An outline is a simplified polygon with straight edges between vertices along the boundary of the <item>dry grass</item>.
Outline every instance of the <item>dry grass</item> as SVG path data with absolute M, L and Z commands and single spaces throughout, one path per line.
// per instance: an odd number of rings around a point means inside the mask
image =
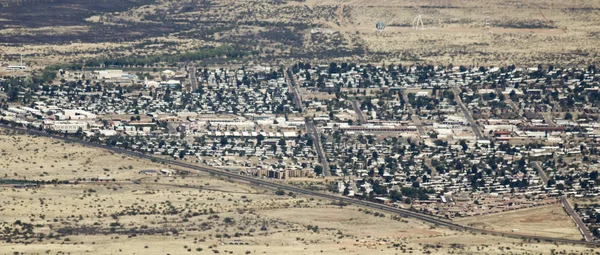
M 579 0 L 557 3 L 547 0 L 505 2 L 488 0 L 477 1 L 405 0 L 401 1 L 367 0 L 342 1 L 336 0 L 309 0 L 305 2 L 290 1 L 281 5 L 274 5 L 260 1 L 222 1 L 212 4 L 210 8 L 200 7 L 197 2 L 181 1 L 174 3 L 167 1 L 159 1 L 155 4 L 137 7 L 122 12 L 96 15 L 86 19 L 87 25 L 74 26 L 76 30 L 65 27 L 24 28 L 6 27 L 0 33 L 7 35 L 26 34 L 42 35 L 52 33 L 71 35 L 79 33 L 86 34 L 87 26 L 124 24 L 145 26 L 149 24 L 163 24 L 156 17 L 167 17 L 176 19 L 183 24 L 206 24 L 170 32 L 168 36 L 161 36 L 109 43 L 79 43 L 75 40 L 69 45 L 3 45 L 0 49 L 7 54 L 25 53 L 29 62 L 40 65 L 77 59 L 97 57 L 160 54 L 190 51 L 202 46 L 230 43 L 261 51 L 258 57 L 274 58 L 293 63 L 294 52 L 303 52 L 325 62 L 334 59 L 343 59 L 364 62 L 400 62 L 410 64 L 417 62 L 438 64 L 497 65 L 517 64 L 524 65 L 550 64 L 561 65 L 585 65 L 594 63 L 598 52 L 600 17 L 597 13 L 600 2 Z M 310 29 L 298 29 L 293 22 L 302 22 L 311 27 L 325 27 L 336 33 L 311 36 Z M 418 15 L 422 15 L 426 30 L 411 30 L 412 20 Z M 281 31 L 287 28 L 298 37 L 292 40 L 276 34 L 267 35 L 260 33 Z M 379 19 L 388 24 L 383 35 L 376 35 L 375 24 Z M 156 39 L 162 47 L 136 47 L 141 43 L 154 42 Z M 486 17 L 491 21 L 491 35 L 485 28 Z M 367 50 L 365 54 L 345 52 L 357 49 Z M 211 34 L 202 34 L 205 29 L 214 29 Z M 287 24 L 283 28 L 273 27 L 273 24 Z M 219 26 L 211 27 L 214 21 L 218 21 Z
M 573 222 L 563 209 L 560 204 L 553 204 L 544 206 L 536 207 L 514 211 L 505 212 L 481 216 L 468 217 L 455 220 L 457 222 L 466 225 L 482 228 L 496 230 L 504 232 L 512 232 L 515 228 L 517 233 L 532 235 L 580 240 L 582 237 L 580 233 Z

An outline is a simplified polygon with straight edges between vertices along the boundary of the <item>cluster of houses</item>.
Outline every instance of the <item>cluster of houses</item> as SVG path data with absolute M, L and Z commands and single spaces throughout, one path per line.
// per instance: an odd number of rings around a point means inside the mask
M 302 102 L 314 115 L 313 120 L 326 138 L 323 142 L 331 172 L 349 179 L 338 182 L 338 191 L 347 195 L 368 197 L 390 202 L 409 199 L 415 209 L 449 217 L 483 214 L 555 202 L 558 196 L 588 197 L 600 195 L 600 181 L 597 177 L 597 134 L 600 130 L 597 113 L 600 76 L 592 66 L 587 69 L 532 68 L 524 69 L 514 67 L 498 68 L 435 67 L 431 66 L 376 66 L 333 63 L 329 65 L 296 64 L 293 69 L 300 88 L 322 97 L 309 97 Z M 402 196 L 401 187 L 411 187 L 426 191 L 421 198 Z M 534 162 L 543 162 L 544 179 L 534 166 Z
M 597 203 L 579 203 L 575 205 L 575 209 L 582 220 L 590 230 L 590 231 L 596 238 L 600 238 L 600 205 Z
M 287 77 L 286 71 L 262 66 L 234 69 L 198 69 L 193 75 L 185 69 L 138 75 L 116 70 L 101 70 L 84 73 L 64 74 L 60 84 L 26 87 L 19 91 L 17 99 L 0 108 L 0 120 L 55 132 L 76 134 L 85 139 L 151 154 L 169 155 L 174 158 L 194 161 L 246 175 L 278 179 L 317 176 L 316 168 L 326 162 L 328 173 L 339 177 L 338 191 L 351 196 L 360 196 L 385 202 L 409 202 L 415 209 L 449 217 L 471 215 L 519 208 L 553 202 L 558 195 L 579 197 L 599 195 L 597 136 L 600 132 L 597 113 L 599 76 L 593 67 L 587 69 L 529 68 L 480 68 L 389 65 L 384 67 L 333 63 L 313 67 L 307 64 L 297 64 L 291 68 L 292 77 Z M 317 146 L 323 148 L 325 160 L 317 153 Z M 319 139 L 307 130 L 314 125 Z M 534 164 L 541 162 L 544 176 Z M 0 86 L 5 91 L 10 86 Z

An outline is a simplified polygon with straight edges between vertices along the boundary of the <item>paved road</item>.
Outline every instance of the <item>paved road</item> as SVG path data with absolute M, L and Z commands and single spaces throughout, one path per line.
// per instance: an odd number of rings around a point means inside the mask
M 551 115 L 551 113 L 547 112 L 542 112 L 542 116 L 543 116 L 546 123 L 547 124 L 551 127 L 556 127 L 556 124 L 555 124 Z
M 504 101 L 514 110 L 514 112 L 518 113 L 519 112 L 519 108 L 514 101 L 511 100 L 509 96 L 506 96 Z M 502 94 L 502 91 L 498 88 L 496 88 L 496 92 L 498 96 Z
M 423 127 L 420 117 L 417 115 L 409 102 L 409 100 L 407 94 L 406 95 L 405 91 L 401 91 L 402 96 L 408 109 L 411 114 L 411 119 L 416 126 L 421 137 L 421 138 L 426 137 L 427 134 L 426 133 Z
M 541 165 L 540 162 L 536 161 L 533 163 L 538 172 L 539 176 L 546 185 L 549 179 L 546 174 Z
M 360 122 L 362 124 L 366 124 L 367 122 L 367 121 L 363 114 L 362 110 L 361 110 L 357 100 L 353 100 L 352 103 L 354 110 L 357 114 Z
M 323 168 L 323 176 L 331 176 L 331 174 L 327 158 L 322 146 L 322 144 L 319 133 L 314 125 L 311 120 L 307 119 L 305 122 L 305 126 L 307 134 L 312 137 L 314 146 L 318 157 L 319 161 Z M 297 108 L 304 112 L 302 107 L 301 98 L 296 85 L 296 80 L 292 73 L 290 69 L 286 69 L 286 79 L 288 79 L 290 83 L 294 99 L 293 100 Z
M 298 109 L 303 112 L 303 107 L 301 102 L 301 98 L 297 89 L 296 80 L 292 73 L 290 69 L 287 69 L 285 73 L 286 77 L 286 78 L 289 82 L 291 87 L 291 91 L 293 94 L 293 101 L 297 109 Z
M 474 133 L 478 139 L 484 139 L 484 137 L 480 131 L 472 116 L 470 112 L 464 104 L 460 96 L 460 92 L 456 86 L 453 86 L 452 89 L 455 96 L 455 100 L 461 109 L 466 119 L 469 123 Z
M 331 173 L 329 168 L 329 164 L 323 149 L 321 139 L 318 131 L 314 125 L 311 120 L 305 120 L 305 124 L 306 126 L 307 132 L 313 139 L 313 145 L 314 145 L 320 162 L 323 168 L 323 175 L 326 176 L 331 176 Z
M 589 229 L 581 219 L 578 214 L 573 208 L 568 200 L 565 196 L 561 196 L 560 201 L 564 208 L 566 212 L 570 215 L 572 219 L 575 223 L 586 241 L 590 241 L 594 240 L 594 236 L 592 234 Z
M 110 147 L 100 144 L 88 142 L 73 138 L 56 135 L 52 135 L 38 130 L 30 130 L 23 128 L 17 128 L 0 124 L 1 127 L 30 134 L 48 137 L 65 141 L 108 150 L 138 158 L 153 160 L 180 167 L 190 171 L 205 172 L 229 178 L 235 180 L 273 189 L 278 189 L 295 192 L 300 194 L 317 197 L 329 200 L 371 208 L 399 215 L 405 217 L 414 218 L 428 223 L 445 227 L 456 230 L 467 231 L 475 233 L 487 234 L 512 238 L 527 239 L 561 243 L 578 244 L 600 247 L 600 243 L 588 241 L 535 236 L 515 233 L 480 229 L 462 225 L 437 217 L 420 213 L 406 209 L 392 207 L 367 201 L 354 199 L 346 197 L 310 190 L 257 178 L 245 176 L 208 166 L 203 166 L 191 164 L 180 161 L 171 160 L 118 148 Z
M 565 210 L 574 222 L 586 241 L 590 241 L 595 240 L 589 229 L 581 219 L 576 211 L 573 209 L 566 196 L 560 196 L 559 200 Z M 542 167 L 541 162 L 536 161 L 533 163 L 545 185 L 549 179 L 546 174 Z
M 189 70 L 188 68 L 190 75 L 190 88 L 192 92 L 196 91 L 198 88 L 196 74 L 196 70 L 194 62 L 190 63 Z

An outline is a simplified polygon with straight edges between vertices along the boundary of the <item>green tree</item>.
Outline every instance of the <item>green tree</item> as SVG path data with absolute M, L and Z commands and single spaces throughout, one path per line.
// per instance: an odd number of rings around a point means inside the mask
M 314 167 L 314 172 L 318 175 L 322 175 L 323 173 L 323 167 L 320 165 L 318 165 Z
M 567 120 L 571 120 L 573 117 L 571 113 L 569 112 L 566 113 L 564 118 Z

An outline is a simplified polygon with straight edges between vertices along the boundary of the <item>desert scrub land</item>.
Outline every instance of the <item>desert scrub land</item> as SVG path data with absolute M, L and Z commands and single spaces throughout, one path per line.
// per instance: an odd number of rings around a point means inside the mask
M 185 175 L 163 176 L 146 176 L 138 172 L 145 169 L 173 169 L 168 166 L 121 156 L 100 150 L 67 143 L 62 144 L 50 139 L 16 134 L 5 131 L 1 137 L 2 172 L 7 174 L 1 178 L 0 190 L 3 195 L 0 199 L 0 254 L 59 254 L 179 254 L 183 253 L 212 254 L 218 253 L 233 254 L 366 254 L 370 253 L 395 254 L 402 252 L 441 254 L 456 253 L 474 253 L 503 254 L 507 252 L 524 253 L 559 251 L 588 253 L 593 251 L 583 246 L 570 246 L 453 231 L 413 220 L 353 206 L 249 186 L 206 174 L 189 172 Z M 10 181 L 33 182 L 37 180 L 46 180 L 39 188 L 17 188 Z M 105 176 L 107 171 L 116 180 L 105 182 L 89 181 L 90 176 Z M 66 183 L 61 180 L 75 180 L 84 178 L 88 181 Z
M 367 0 L 247 1 L 173 1 L 167 0 L 145 1 L 71 1 L 67 0 L 39 1 L 5 1 L 0 14 L 0 49 L 4 54 L 2 62 L 16 62 L 22 52 L 28 64 L 36 66 L 88 59 L 109 59 L 187 53 L 208 47 L 231 46 L 247 53 L 235 57 L 213 56 L 222 62 L 243 61 L 266 61 L 284 64 L 302 60 L 321 61 L 346 60 L 377 63 L 390 62 L 411 64 L 418 63 L 481 65 L 535 65 L 539 64 L 570 65 L 593 64 L 598 55 L 598 34 L 600 1 L 586 1 L 580 0 L 557 3 L 545 0 L 503 2 L 488 0 L 475 1 L 403 0 Z M 412 22 L 419 14 L 423 18 L 423 29 L 412 29 Z M 383 33 L 377 33 L 375 27 L 376 21 L 382 21 L 387 25 Z
M 581 239 L 581 235 L 573 221 L 559 204 L 555 204 L 547 205 L 534 208 L 530 208 L 513 211 L 491 214 L 483 216 L 475 216 L 462 218 L 455 221 L 461 224 L 480 228 L 491 229 L 506 232 L 513 232 L 540 236 L 555 237 L 577 240 Z

